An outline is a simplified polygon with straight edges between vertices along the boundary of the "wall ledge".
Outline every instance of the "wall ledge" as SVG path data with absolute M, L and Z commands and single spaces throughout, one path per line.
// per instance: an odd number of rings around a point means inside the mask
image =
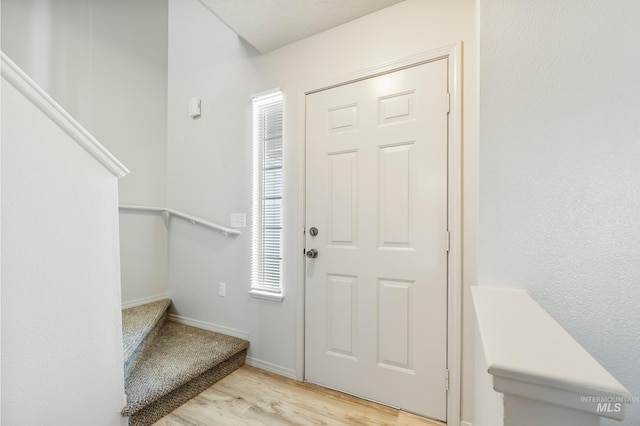
M 489 372 L 493 377 L 493 388 L 498 392 L 563 407 L 590 415 L 620 420 L 624 418 L 625 403 L 631 400 L 631 394 L 523 290 L 485 287 L 471 287 L 480 334 Z M 505 397 L 505 413 L 508 408 Z
M 119 178 L 129 174 L 129 170 L 121 163 L 82 126 L 7 56 L 4 52 L 0 52 L 1 62 L 0 68 L 2 77 L 13 86 L 66 133 L 81 147 L 115 176 Z

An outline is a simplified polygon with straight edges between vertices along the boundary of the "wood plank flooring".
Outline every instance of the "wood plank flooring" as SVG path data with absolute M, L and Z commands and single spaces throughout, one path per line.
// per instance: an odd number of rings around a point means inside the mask
M 350 426 L 355 425 L 372 426 L 379 425 L 412 426 L 443 426 L 443 423 L 434 422 L 414 415 L 311 384 L 298 382 L 245 365 L 210 388 L 157 422 L 152 426 L 213 426 L 304 425 Z

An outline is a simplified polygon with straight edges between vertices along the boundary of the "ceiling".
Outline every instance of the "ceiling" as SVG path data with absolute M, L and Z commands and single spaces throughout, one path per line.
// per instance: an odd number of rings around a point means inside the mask
M 237 34 L 257 49 L 260 53 L 264 54 L 283 46 L 310 36 L 403 1 L 404 0 L 198 0 Z

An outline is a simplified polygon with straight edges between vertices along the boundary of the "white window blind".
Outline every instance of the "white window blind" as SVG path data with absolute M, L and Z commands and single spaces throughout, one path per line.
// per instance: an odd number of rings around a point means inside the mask
M 282 300 L 282 213 L 283 191 L 283 110 L 282 93 L 278 91 L 253 99 L 253 175 L 251 279 L 251 293 L 258 296 Z

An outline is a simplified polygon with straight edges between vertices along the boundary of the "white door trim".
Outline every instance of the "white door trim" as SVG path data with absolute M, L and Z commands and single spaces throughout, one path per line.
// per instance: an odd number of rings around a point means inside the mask
M 448 264 L 447 362 L 449 373 L 449 389 L 447 395 L 447 425 L 460 425 L 461 393 L 462 300 L 462 88 L 461 74 L 462 64 L 461 58 L 462 43 L 458 43 L 409 57 L 345 75 L 318 84 L 306 90 L 299 90 L 298 95 L 298 137 L 300 141 L 304 141 L 298 161 L 299 167 L 299 223 L 305 225 L 305 200 L 306 95 L 331 88 L 443 58 L 449 58 L 448 80 L 450 97 L 448 159 L 448 218 L 450 237 L 450 246 Z M 296 313 L 298 320 L 296 326 L 296 378 L 300 381 L 304 381 L 305 258 L 301 255 L 298 264 L 298 299 L 296 305 Z M 305 246 L 305 237 L 301 231 L 298 241 L 298 253 L 302 253 Z

